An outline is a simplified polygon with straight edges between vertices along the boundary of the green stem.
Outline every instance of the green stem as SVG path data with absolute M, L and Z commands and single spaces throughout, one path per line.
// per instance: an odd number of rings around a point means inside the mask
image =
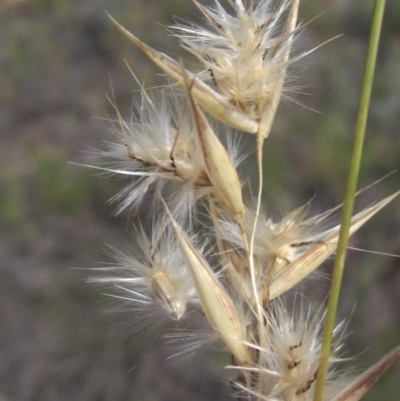
M 319 370 L 318 372 L 314 396 L 314 401 L 322 401 L 326 376 L 328 369 L 328 361 L 330 356 L 333 331 L 335 326 L 336 315 L 345 261 L 350 227 L 353 210 L 361 159 L 369 106 L 379 41 L 385 5 L 385 0 L 376 0 L 368 53 L 357 122 L 355 132 L 355 139 L 343 211 L 337 254 L 335 261 L 325 325 L 324 330 Z

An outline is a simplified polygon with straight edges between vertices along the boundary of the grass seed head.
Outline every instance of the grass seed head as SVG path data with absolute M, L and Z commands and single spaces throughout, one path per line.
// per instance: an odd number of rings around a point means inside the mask
M 114 198 L 121 201 L 117 213 L 142 201 L 151 186 L 155 187 L 154 198 L 158 204 L 163 203 L 177 236 L 173 235 L 164 220 L 153 224 L 152 236 L 148 236 L 142 228 L 136 231 L 137 248 L 130 256 L 112 249 L 112 263 L 98 270 L 106 273 L 90 280 L 110 286 L 119 293 L 113 296 L 124 305 L 117 310 L 134 312 L 139 320 L 134 331 L 149 334 L 152 329 L 159 333 L 167 320 L 179 322 L 202 309 L 209 330 L 205 337 L 191 331 L 191 325 L 171 335 L 171 341 L 182 342 L 182 351 L 175 352 L 176 356 L 194 352 L 216 334 L 234 358 L 235 368 L 243 373 L 236 385 L 251 399 L 270 401 L 312 401 L 317 374 L 324 369 L 320 362 L 323 316 L 319 313 L 289 311 L 277 297 L 289 290 L 319 267 L 337 248 L 340 226 L 329 227 L 323 222 L 336 208 L 314 217 L 307 217 L 307 205 L 288 214 L 277 222 L 257 212 L 261 202 L 262 184 L 259 188 L 257 211 L 244 209 L 240 182 L 236 169 L 237 157 L 221 143 L 203 110 L 224 124 L 256 135 L 260 183 L 262 183 L 262 144 L 269 133 L 282 94 L 289 89 L 287 69 L 296 61 L 310 52 L 291 57 L 292 46 L 300 30 L 297 21 L 299 0 L 227 0 L 233 11 L 229 12 L 216 0 L 214 7 L 204 7 L 194 0 L 209 27 L 179 24 L 171 28 L 187 50 L 201 62 L 203 71 L 197 74 L 189 71 L 182 64 L 148 46 L 112 19 L 119 29 L 165 73 L 184 90 L 188 100 L 169 89 L 163 89 L 154 96 L 142 92 L 142 98 L 130 120 L 123 119 L 115 105 L 117 118 L 113 125 L 120 142 L 110 144 L 102 154 L 110 160 L 101 170 L 133 178 L 132 182 Z M 334 366 L 339 361 L 340 335 L 342 324 L 334 332 L 324 396 L 326 401 L 358 401 L 389 366 L 400 357 L 399 347 L 393 350 L 367 371 L 357 376 L 338 372 Z M 191 236 L 186 233 L 177 222 L 177 216 L 188 214 L 197 200 L 204 195 L 213 195 L 208 198 L 223 268 L 218 272 L 211 267 Z M 351 222 L 350 235 L 356 231 L 399 193 L 397 193 L 355 215 Z M 216 199 L 225 211 L 221 213 L 212 202 Z M 220 217 L 224 213 L 232 219 Z
M 138 241 L 136 246 L 129 255 L 112 248 L 109 254 L 112 261 L 105 266 L 97 270 L 100 274 L 89 281 L 110 287 L 113 298 L 120 298 L 124 303 L 123 310 L 135 312 L 144 318 L 151 314 L 158 316 L 158 323 L 162 326 L 161 322 L 169 320 L 179 321 L 185 314 L 189 306 L 198 304 L 195 290 L 184 257 L 176 240 L 171 240 L 172 236 L 167 228 L 163 235 L 160 230 L 165 230 L 165 226 L 153 227 L 155 230 L 150 239 L 143 228 L 137 229 L 135 237 Z
M 253 382 L 258 383 L 250 387 L 239 384 L 244 393 L 255 395 L 257 400 L 291 401 L 312 401 L 316 377 L 318 372 L 323 328 L 323 316 L 320 312 L 314 313 L 309 309 L 306 313 L 302 308 L 293 309 L 292 314 L 283 302 L 276 300 L 266 314 L 266 323 L 265 338 L 258 339 L 263 345 L 252 344 L 254 348 L 258 350 L 259 355 L 257 365 L 247 368 L 253 375 Z M 327 383 L 327 394 L 331 395 L 338 392 L 342 386 L 348 382 L 346 374 L 341 375 L 336 372 L 335 365 L 342 360 L 337 356 L 342 345 L 340 341 L 343 323 L 335 329 L 335 338 L 332 348 L 330 360 L 331 367 Z
M 291 212 L 280 220 L 276 222 L 261 212 L 256 228 L 253 255 L 260 300 L 272 299 L 288 291 L 312 273 L 336 251 L 341 225 L 330 227 L 324 222 L 337 208 L 332 209 L 313 217 L 307 217 L 308 204 Z M 227 275 L 235 282 L 241 282 L 240 286 L 246 294 L 251 294 L 251 286 L 248 261 L 245 252 L 245 246 L 240 229 L 235 222 L 228 219 L 221 219 L 217 226 L 216 232 L 221 250 L 230 261 L 231 271 L 227 271 Z M 351 224 L 350 235 L 352 235 L 380 210 L 400 193 L 396 193 L 369 207 L 354 216 Z M 246 211 L 246 229 L 249 234 L 253 228 L 255 212 L 249 207 Z
M 118 113 L 118 119 L 113 124 L 119 143 L 107 143 L 107 149 L 99 153 L 106 159 L 102 168 L 112 174 L 132 177 L 131 182 L 111 200 L 120 202 L 116 214 L 128 207 L 136 207 L 144 198 L 149 189 L 153 187 L 166 198 L 174 215 L 185 215 L 194 205 L 199 198 L 214 191 L 221 193 L 214 169 L 209 170 L 213 160 L 219 158 L 219 164 L 224 162 L 229 164 L 229 168 L 236 173 L 235 163 L 239 163 L 238 148 L 232 140 L 226 150 L 212 131 L 211 126 L 202 115 L 195 121 L 185 98 L 165 88 L 156 97 L 153 93 L 149 95 L 143 91 L 142 98 L 130 120 L 124 120 Z M 209 134 L 207 148 L 205 153 L 204 128 Z M 198 121 L 201 117 L 203 136 L 198 133 Z M 217 188 L 212 187 L 217 183 Z M 217 152 L 217 156 L 211 157 Z
M 241 318 L 232 300 L 216 274 L 198 250 L 194 246 L 186 234 L 181 229 L 171 216 L 170 216 L 187 262 L 202 309 L 210 324 L 229 351 L 239 363 L 245 364 L 249 362 L 251 358 L 248 348 L 244 343 L 246 336 L 246 324 Z
M 315 242 L 311 247 L 307 247 L 305 251 L 301 253 L 278 274 L 273 278 L 269 284 L 270 297 L 272 299 L 284 293 L 292 288 L 313 272 L 336 251 L 339 239 L 340 231 L 340 224 L 326 231 L 320 241 Z M 400 194 L 400 191 L 385 198 L 379 202 L 365 209 L 353 216 L 350 227 L 350 237 L 379 211 Z M 317 222 L 320 218 L 317 215 Z
M 195 56 L 209 73 L 209 84 L 214 83 L 220 93 L 224 96 L 236 107 L 247 115 L 252 116 L 259 122 L 272 106 L 274 115 L 281 94 L 287 68 L 290 64 L 289 55 L 294 37 L 297 32 L 296 28 L 298 1 L 285 1 L 278 7 L 269 0 L 265 0 L 257 2 L 252 0 L 244 3 L 240 0 L 229 2 L 233 9 L 233 15 L 226 11 L 217 0 L 214 8 L 208 8 L 194 1 L 204 16 L 209 28 L 204 28 L 195 24 L 187 25 L 179 24 L 171 28 L 187 50 Z
M 258 130 L 259 124 L 254 118 L 248 115 L 230 103 L 228 99 L 221 95 L 199 79 L 196 75 L 186 70 L 185 72 L 189 79 L 193 81 L 193 94 L 199 104 L 216 119 L 229 126 L 242 131 L 255 134 Z M 180 63 L 179 63 L 166 55 L 153 49 L 140 40 L 130 32 L 123 27 L 110 16 L 110 18 L 123 34 L 127 37 L 141 50 L 166 74 L 183 88 L 185 88 L 185 78 Z
M 243 222 L 244 218 L 244 207 L 242 199 L 242 193 L 240 180 L 235 167 L 227 151 L 213 131 L 206 118 L 194 100 L 190 86 L 186 89 L 191 105 L 194 120 L 196 124 L 199 141 L 201 148 L 208 175 L 213 187 L 212 191 L 218 201 L 222 204 L 229 215 L 237 221 Z

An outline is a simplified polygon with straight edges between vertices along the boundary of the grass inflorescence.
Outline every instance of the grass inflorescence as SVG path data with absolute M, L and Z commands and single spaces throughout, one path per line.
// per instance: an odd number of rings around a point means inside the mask
M 126 209 L 134 211 L 145 202 L 147 207 L 147 219 L 134 229 L 132 252 L 127 254 L 115 249 L 108 251 L 111 261 L 99 269 L 89 281 L 109 286 L 110 295 L 120 304 L 120 310 L 130 310 L 139 320 L 133 334 L 153 340 L 157 336 L 167 345 L 173 341 L 176 356 L 181 357 L 195 352 L 197 344 L 219 342 L 232 357 L 231 369 L 238 373 L 232 387 L 240 399 L 278 401 L 358 401 L 379 377 L 400 355 L 400 347 L 394 349 L 368 370 L 360 374 L 335 367 L 345 361 L 341 354 L 345 322 L 334 325 L 339 289 L 333 291 L 327 314 L 321 306 L 307 305 L 307 296 L 290 308 L 283 299 L 288 292 L 296 292 L 298 284 L 318 270 L 319 266 L 338 250 L 338 260 L 343 260 L 348 238 L 397 195 L 390 196 L 353 215 L 349 200 L 354 200 L 357 183 L 357 173 L 350 175 L 351 186 L 344 206 L 345 218 L 341 224 L 332 224 L 330 218 L 337 208 L 311 216 L 309 203 L 275 220 L 264 211 L 263 179 L 268 172 L 263 171 L 263 147 L 271 131 L 280 99 L 296 88 L 294 64 L 314 50 L 296 53 L 297 42 L 303 26 L 298 21 L 299 0 L 248 0 L 232 0 L 206 7 L 194 1 L 206 25 L 179 23 L 168 28 L 197 60 L 198 69 L 187 68 L 183 62 L 152 48 L 111 18 L 121 32 L 149 57 L 166 75 L 167 83 L 164 87 L 148 91 L 143 89 L 130 119 L 121 115 L 116 104 L 112 101 L 116 116 L 112 123 L 118 141 L 109 143 L 100 153 L 105 161 L 98 168 L 110 174 L 129 178 L 127 184 L 113 199 L 117 204 L 116 214 Z M 239 164 L 246 157 L 233 139 L 235 129 L 254 138 L 259 184 L 256 199 L 246 199 L 243 189 L 250 184 L 238 171 Z M 359 167 L 362 143 L 356 140 L 355 155 Z M 207 215 L 202 225 L 199 204 Z M 367 86 L 372 84 L 372 74 L 368 69 Z M 340 277 L 333 280 L 333 289 L 340 283 Z M 204 323 L 197 334 L 196 329 L 199 320 Z M 377 44 L 375 28 L 372 42 Z M 364 100 L 361 113 L 366 113 Z M 326 316 L 330 317 L 323 331 Z

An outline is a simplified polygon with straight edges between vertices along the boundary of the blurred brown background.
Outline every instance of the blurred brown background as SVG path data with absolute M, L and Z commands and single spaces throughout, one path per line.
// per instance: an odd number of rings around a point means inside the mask
M 115 318 L 105 313 L 107 306 L 101 291 L 83 282 L 91 273 L 71 267 L 93 267 L 104 258 L 100 250 L 106 244 L 118 245 L 127 234 L 127 214 L 116 218 L 109 217 L 114 207 L 106 203 L 122 183 L 97 177 L 94 171 L 71 165 L 67 161 L 84 161 L 85 151 L 100 147 L 103 140 L 112 138 L 109 124 L 101 119 L 112 111 L 105 95 L 110 92 L 110 76 L 116 93 L 116 101 L 123 112 L 128 114 L 137 86 L 124 60 L 146 86 L 155 85 L 158 71 L 118 31 L 106 17 L 105 11 L 152 46 L 174 54 L 183 55 L 178 46 L 161 25 L 173 23 L 173 17 L 199 19 L 195 6 L 188 0 L 0 0 L 0 9 L 0 322 L 0 401 L 120 401 L 231 400 L 229 386 L 222 383 L 221 360 L 204 355 L 165 367 L 160 353 L 143 358 L 134 341 L 119 334 Z M 302 205 L 315 195 L 312 208 L 317 213 L 342 202 L 365 58 L 373 1 L 303 0 L 300 18 L 306 21 L 319 16 L 304 29 L 301 49 L 309 49 L 339 34 L 343 36 L 325 45 L 296 66 L 307 94 L 298 95 L 294 99 L 307 107 L 288 102 L 281 104 L 271 138 L 267 141 L 265 157 L 267 207 L 274 216 Z M 340 318 L 351 316 L 346 355 L 356 355 L 361 367 L 369 366 L 400 341 L 400 259 L 350 251 L 340 308 Z M 388 0 L 360 184 L 365 186 L 400 166 L 400 1 Z M 384 252 L 400 254 L 400 199 L 397 199 L 369 223 L 352 241 L 353 246 Z M 396 365 L 364 400 L 397 401 L 400 393 L 400 364 Z M 358 209 L 399 189 L 399 172 L 359 197 Z M 326 295 L 330 283 L 326 280 L 309 286 L 320 300 Z M 244 174 L 255 176 L 254 165 L 245 165 Z M 125 329 L 131 323 L 124 317 Z

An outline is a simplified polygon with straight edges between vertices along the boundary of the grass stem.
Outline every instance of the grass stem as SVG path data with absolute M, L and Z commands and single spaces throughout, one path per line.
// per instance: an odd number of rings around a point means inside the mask
M 351 220 L 353 211 L 359 173 L 367 120 L 375 67 L 385 4 L 385 0 L 376 0 L 373 19 L 369 46 L 366 64 L 358 116 L 355 131 L 355 136 L 353 152 L 349 174 L 341 224 L 341 228 L 337 254 L 334 265 L 328 308 L 324 330 L 323 340 L 320 363 L 314 395 L 314 401 L 322 401 L 326 376 L 328 368 L 328 361 L 331 351 L 332 334 L 334 329 L 344 267 Z

